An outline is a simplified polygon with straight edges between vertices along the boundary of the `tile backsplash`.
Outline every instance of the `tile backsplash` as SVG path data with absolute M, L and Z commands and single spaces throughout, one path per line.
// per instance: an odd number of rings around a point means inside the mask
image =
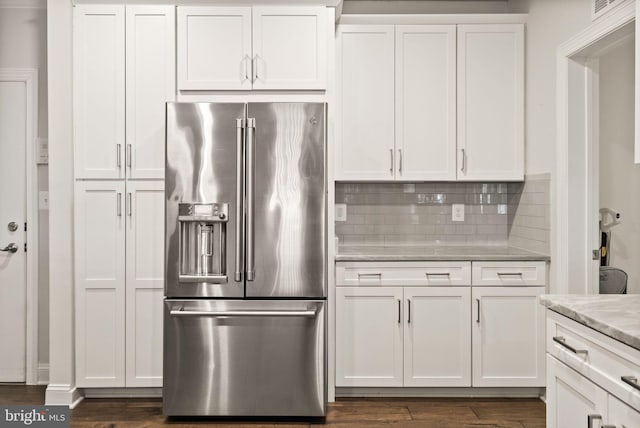
M 517 202 L 523 199 L 523 190 L 530 189 L 523 183 L 336 183 L 335 203 L 347 205 L 347 217 L 345 222 L 336 222 L 336 234 L 341 245 L 438 245 L 499 246 L 528 244 L 520 237 L 530 219 L 529 208 L 521 212 L 517 210 Z M 464 204 L 464 221 L 452 221 L 452 204 Z M 518 232 L 518 238 L 511 239 L 510 233 L 512 229 Z M 539 200 L 537 195 L 531 201 L 533 206 Z M 524 201 L 529 201 L 530 196 L 524 196 Z
M 508 245 L 540 253 L 549 254 L 550 250 L 550 174 L 527 175 L 524 183 L 512 183 L 508 185 L 509 202 L 508 206 L 509 228 Z

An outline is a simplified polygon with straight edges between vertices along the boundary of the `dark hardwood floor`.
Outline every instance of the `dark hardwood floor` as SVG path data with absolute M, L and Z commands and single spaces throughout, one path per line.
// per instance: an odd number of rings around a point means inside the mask
M 330 404 L 326 424 L 333 427 L 356 428 L 365 427 L 434 428 L 545 428 L 545 404 L 536 399 L 508 399 L 486 398 L 477 399 L 445 398 L 347 398 Z M 177 420 L 166 420 L 162 415 L 161 399 L 88 399 L 81 402 L 71 413 L 71 426 L 86 428 L 115 427 L 131 428 L 152 427 L 169 424 L 173 426 L 194 427 L 200 425 L 261 428 L 285 426 L 290 428 L 299 427 L 308 427 L 309 423 L 293 422 L 279 423 L 259 421 Z M 42 404 L 44 400 L 44 386 L 0 385 L 0 404 Z

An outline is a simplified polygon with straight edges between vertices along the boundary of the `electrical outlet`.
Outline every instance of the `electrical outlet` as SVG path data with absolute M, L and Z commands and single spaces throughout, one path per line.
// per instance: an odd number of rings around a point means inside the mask
M 343 222 L 347 221 L 347 205 L 345 204 L 335 204 L 335 221 Z
M 39 210 L 48 210 L 49 208 L 49 192 L 47 191 L 40 191 L 39 194 Z
M 459 222 L 465 221 L 464 220 L 465 208 L 464 204 L 452 204 L 452 221 Z

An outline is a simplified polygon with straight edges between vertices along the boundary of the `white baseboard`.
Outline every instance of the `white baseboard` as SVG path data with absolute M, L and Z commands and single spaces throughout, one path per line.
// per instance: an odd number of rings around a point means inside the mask
M 83 393 L 85 398 L 158 398 L 162 397 L 162 388 L 141 387 L 139 388 L 84 388 Z
M 380 388 L 358 387 L 340 387 L 336 389 L 336 397 L 445 397 L 477 398 L 484 397 L 511 398 L 539 398 L 545 394 L 545 388 L 535 388 L 531 387 L 515 388 L 475 388 L 471 387 L 467 388 L 463 387 L 457 388 L 445 387 L 423 388 Z
M 49 384 L 46 391 L 45 398 L 45 405 L 65 405 L 72 409 L 76 407 L 84 398 L 80 390 L 67 384 Z
M 49 364 L 44 364 L 40 363 L 42 364 L 38 364 L 37 373 L 36 384 L 39 385 L 48 385 L 49 383 Z

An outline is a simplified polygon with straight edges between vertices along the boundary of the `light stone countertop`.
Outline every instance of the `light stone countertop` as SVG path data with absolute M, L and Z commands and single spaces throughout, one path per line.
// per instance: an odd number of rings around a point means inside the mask
M 543 305 L 552 310 L 636 349 L 640 350 L 640 295 L 543 295 L 540 300 Z
M 490 246 L 373 246 L 339 246 L 335 261 L 548 261 L 550 256 L 510 247 Z

